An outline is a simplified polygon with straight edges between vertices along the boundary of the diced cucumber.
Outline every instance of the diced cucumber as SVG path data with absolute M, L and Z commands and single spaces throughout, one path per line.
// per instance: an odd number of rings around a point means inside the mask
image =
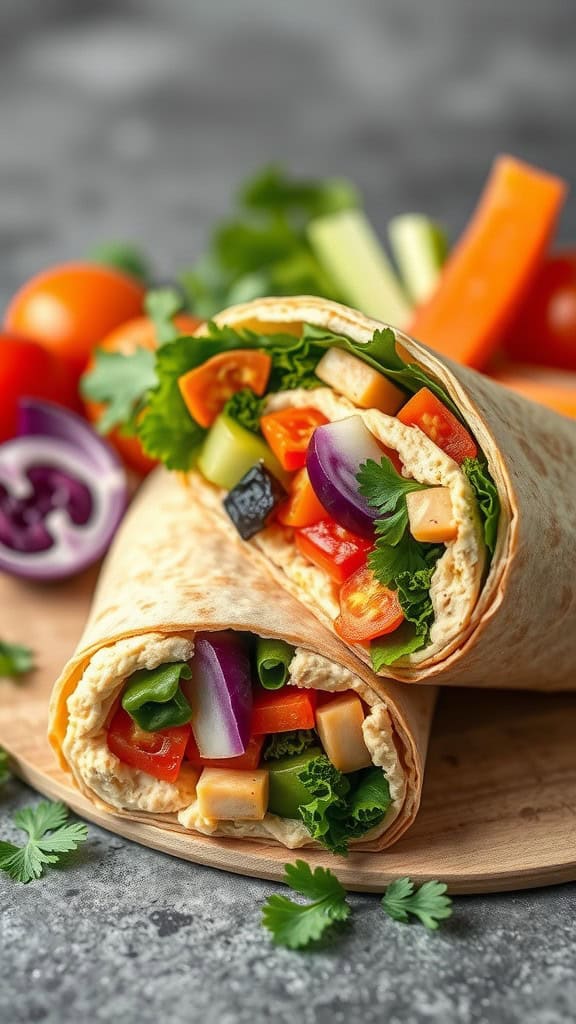
M 320 747 L 313 747 L 298 755 L 284 758 L 276 761 L 271 761 L 266 764 L 269 774 L 269 792 L 268 811 L 286 818 L 299 819 L 298 807 L 303 804 L 309 803 L 311 798 L 309 790 L 305 787 L 298 777 L 298 773 L 322 753 Z
M 402 214 L 389 221 L 388 231 L 391 248 L 408 294 L 415 304 L 421 304 L 429 299 L 436 287 L 448 250 L 447 237 L 442 227 L 421 214 Z
M 398 327 L 405 326 L 410 316 L 411 308 L 387 256 L 364 213 L 359 210 L 352 209 L 315 219 L 307 226 L 309 241 L 319 261 L 333 278 L 342 294 L 349 303 L 369 315 Z
M 262 461 L 271 473 L 285 486 L 289 483 L 289 476 L 284 470 L 264 440 L 244 428 L 225 414 L 221 414 L 214 422 L 205 440 L 197 461 L 197 467 L 207 480 L 229 492 L 253 466 Z

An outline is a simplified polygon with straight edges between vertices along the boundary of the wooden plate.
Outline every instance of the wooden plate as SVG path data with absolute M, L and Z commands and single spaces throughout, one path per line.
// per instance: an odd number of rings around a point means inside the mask
M 549 696 L 456 690 L 442 694 L 431 742 L 422 807 L 418 818 L 410 833 L 388 852 L 353 854 L 346 860 L 306 850 L 308 862 L 333 866 L 347 888 L 364 891 L 382 891 L 391 879 L 407 875 L 416 880 L 442 878 L 454 893 L 489 892 L 533 887 L 576 879 L 576 695 Z M 0 681 L 0 743 L 13 755 L 16 772 L 40 792 L 68 803 L 77 813 L 111 831 L 174 856 L 237 873 L 280 880 L 285 862 L 299 854 L 259 844 L 181 834 L 165 827 L 136 823 L 98 811 L 71 786 L 68 777 L 58 769 L 45 737 L 48 699 L 52 683 L 75 646 L 86 615 L 96 575 L 93 571 L 70 583 L 40 587 L 0 577 L 0 638 L 30 644 L 37 653 L 37 670 L 22 682 Z

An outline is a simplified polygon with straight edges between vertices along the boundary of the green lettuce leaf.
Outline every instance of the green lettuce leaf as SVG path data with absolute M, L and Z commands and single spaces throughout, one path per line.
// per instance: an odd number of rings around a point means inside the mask
M 263 755 L 263 760 L 277 760 L 285 757 L 298 755 L 302 753 L 307 749 L 315 745 L 319 741 L 314 730 L 311 729 L 307 730 L 297 730 L 269 735 L 264 748 Z
M 383 820 L 391 800 L 387 781 L 381 768 L 368 769 L 358 774 L 356 783 L 353 787 L 348 777 L 337 770 L 325 755 L 320 755 L 298 773 L 298 778 L 310 793 L 312 798 L 309 803 L 300 806 L 299 812 L 303 822 L 311 836 L 332 852 L 343 856 L 347 856 L 349 840 L 363 835 Z
M 496 543 L 500 510 L 500 503 L 497 490 L 484 459 L 474 458 L 468 458 L 463 461 L 461 468 L 471 484 L 477 499 L 483 524 L 485 542 L 490 554 L 493 554 Z
M 263 413 L 264 400 L 260 398 L 251 390 L 247 388 L 233 394 L 224 407 L 223 412 L 229 417 L 246 429 L 258 434 L 260 433 L 260 419 Z

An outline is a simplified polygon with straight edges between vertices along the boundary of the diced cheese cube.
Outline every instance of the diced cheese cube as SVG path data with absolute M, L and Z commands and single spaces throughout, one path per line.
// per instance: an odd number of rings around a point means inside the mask
M 268 772 L 264 770 L 249 771 L 234 769 L 204 768 L 197 786 L 198 809 L 201 815 L 206 818 L 218 820 L 262 820 L 266 813 L 268 803 L 269 783 Z
M 364 741 L 362 727 L 364 712 L 360 698 L 355 693 L 347 693 L 319 707 L 316 713 L 316 728 L 327 756 L 334 766 L 341 772 L 352 772 L 370 766 L 373 762 Z
M 352 354 L 336 348 L 331 348 L 323 355 L 316 368 L 316 375 L 325 383 L 354 403 L 357 407 L 377 409 L 393 416 L 405 402 L 406 395 L 382 374 Z
M 432 543 L 445 543 L 454 539 L 457 535 L 457 526 L 454 521 L 450 491 L 445 487 L 433 487 L 425 490 L 408 493 L 406 497 L 410 532 L 416 541 Z

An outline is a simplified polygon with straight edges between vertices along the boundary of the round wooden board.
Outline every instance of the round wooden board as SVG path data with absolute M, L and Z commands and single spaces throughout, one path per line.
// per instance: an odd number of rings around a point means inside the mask
M 576 694 L 551 696 L 452 689 L 442 694 L 433 730 L 421 811 L 411 831 L 390 850 L 379 853 L 352 854 L 347 860 L 308 850 L 303 853 L 310 864 L 332 866 L 348 889 L 381 892 L 392 879 L 407 875 L 418 881 L 437 877 L 447 882 L 452 893 L 480 893 L 534 887 L 576 879 Z M 15 771 L 44 795 L 66 801 L 79 815 L 130 839 L 175 856 L 233 872 L 270 879 L 282 879 L 284 863 L 299 853 L 255 843 L 212 839 L 100 812 L 81 796 L 58 767 L 46 740 L 47 703 L 52 683 L 75 646 L 87 612 L 96 575 L 95 570 L 67 584 L 39 587 L 0 576 L 0 638 L 30 644 L 37 653 L 37 670 L 20 683 L 0 682 L 0 743 L 12 754 Z

